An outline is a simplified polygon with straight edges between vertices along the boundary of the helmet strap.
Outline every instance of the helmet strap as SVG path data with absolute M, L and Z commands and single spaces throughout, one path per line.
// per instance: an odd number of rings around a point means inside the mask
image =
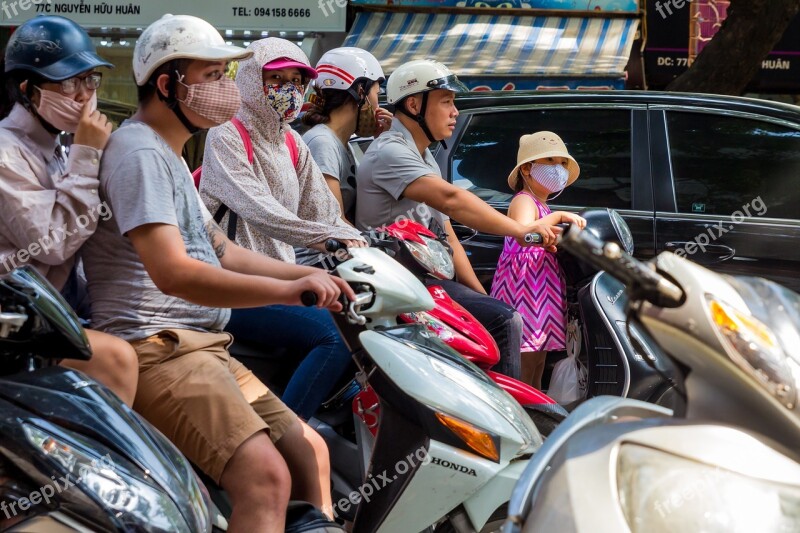
M 163 95 L 160 90 L 156 86 L 156 92 L 160 100 L 165 102 L 166 106 L 171 110 L 191 135 L 194 135 L 205 130 L 192 124 L 180 107 L 177 95 L 177 87 L 179 72 L 176 70 L 170 70 L 169 74 L 169 80 L 167 88 L 168 92 L 167 96 Z
M 422 100 L 420 112 L 416 115 L 411 115 L 406 109 L 404 101 L 399 102 L 399 104 L 395 109 L 405 114 L 416 121 L 431 143 L 440 142 L 443 148 L 448 149 L 443 139 L 435 139 L 426 121 L 425 116 L 427 109 L 429 91 L 427 91 L 422 93 Z

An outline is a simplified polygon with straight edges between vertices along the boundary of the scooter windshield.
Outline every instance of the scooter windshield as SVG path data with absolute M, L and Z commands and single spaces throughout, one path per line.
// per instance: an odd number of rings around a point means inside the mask
M 412 344 L 417 348 L 421 348 L 429 353 L 433 353 L 437 358 L 457 367 L 466 372 L 479 381 L 492 386 L 497 386 L 483 371 L 450 347 L 433 334 L 423 325 L 413 324 L 379 330 L 378 332 L 389 336 L 401 342 Z

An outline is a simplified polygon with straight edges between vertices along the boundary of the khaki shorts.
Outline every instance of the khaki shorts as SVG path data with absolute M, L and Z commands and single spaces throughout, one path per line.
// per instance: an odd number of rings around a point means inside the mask
M 158 429 L 170 440 L 196 465 L 218 483 L 227 463 L 239 446 L 259 431 L 266 430 L 273 442 L 277 442 L 298 419 L 292 411 L 245 367 L 226 351 L 232 340 L 231 335 L 170 329 L 142 340 L 131 342 L 139 357 L 139 382 L 133 408 Z

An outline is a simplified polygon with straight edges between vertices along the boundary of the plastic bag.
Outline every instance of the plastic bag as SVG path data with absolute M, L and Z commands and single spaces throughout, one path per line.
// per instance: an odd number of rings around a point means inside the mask
M 556 363 L 552 375 L 549 388 L 547 394 L 562 406 L 584 398 L 586 394 L 587 378 L 587 369 L 578 359 L 581 346 L 581 329 L 577 319 L 572 319 L 567 328 L 567 357 Z

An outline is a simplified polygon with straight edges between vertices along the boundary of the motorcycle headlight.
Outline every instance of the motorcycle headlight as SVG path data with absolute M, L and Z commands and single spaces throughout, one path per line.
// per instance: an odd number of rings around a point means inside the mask
M 742 312 L 725 303 L 707 296 L 709 314 L 721 341 L 732 361 L 749 374 L 787 408 L 793 409 L 797 400 L 797 392 L 790 361 L 772 330 L 758 319 Z
M 752 478 L 726 470 L 712 467 L 640 445 L 625 444 L 620 447 L 617 465 L 617 488 L 621 507 L 632 533 L 671 533 L 677 531 L 701 531 L 705 533 L 728 533 L 732 531 L 757 531 L 765 533 L 795 531 L 800 520 L 800 488 Z
M 125 465 L 120 457 L 115 458 L 108 454 L 102 456 L 61 436 L 56 436 L 31 424 L 23 423 L 23 428 L 29 442 L 49 461 L 67 474 L 65 479 L 74 486 L 72 490 L 81 490 L 98 500 L 115 514 L 128 528 L 152 532 L 184 532 L 189 533 L 209 530 L 208 511 L 198 487 L 191 490 L 194 515 L 190 524 L 170 497 L 162 490 Z
M 415 259 L 434 276 L 440 279 L 451 279 L 455 276 L 454 264 L 451 255 L 445 246 L 439 241 L 420 234 L 420 238 L 424 241 L 424 245 L 412 241 L 404 240 L 403 243 Z
M 519 456 L 535 452 L 542 444 L 541 437 L 533 423 L 525 412 L 513 398 L 492 383 L 486 384 L 478 380 L 470 373 L 432 357 L 428 359 L 433 369 L 490 406 L 511 424 L 522 435 L 524 443 L 516 456 Z

